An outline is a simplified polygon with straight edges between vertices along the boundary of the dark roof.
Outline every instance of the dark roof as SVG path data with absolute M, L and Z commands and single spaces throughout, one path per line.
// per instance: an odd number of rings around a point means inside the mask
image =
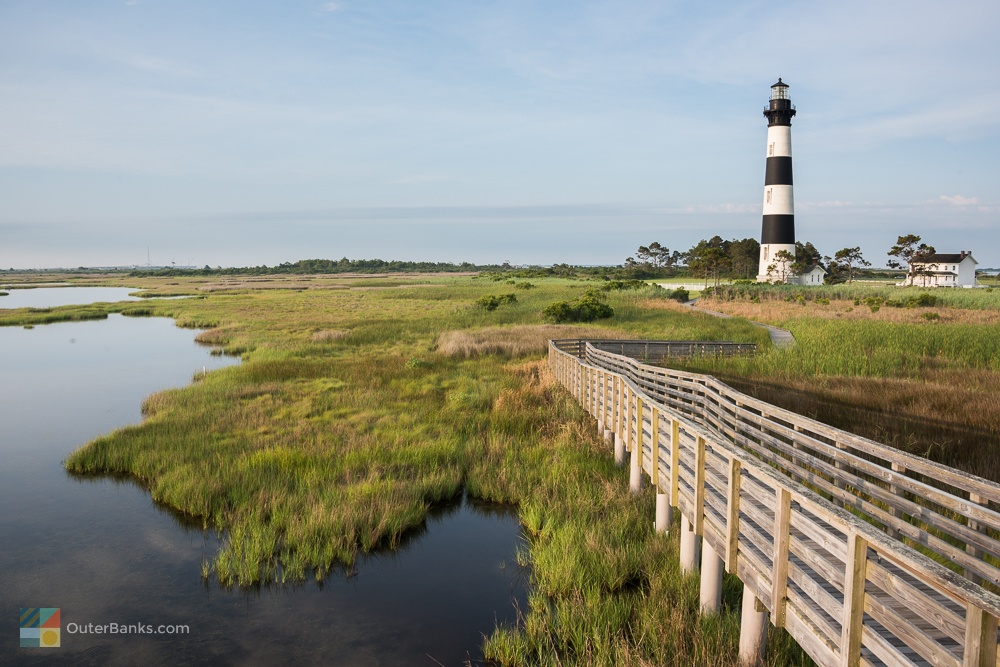
M 961 263 L 965 257 L 971 257 L 971 253 L 967 254 L 963 257 L 963 255 L 957 253 L 951 254 L 943 254 L 939 253 L 931 256 L 929 260 L 925 263 Z
M 788 87 L 788 84 L 783 83 L 780 77 L 779 78 L 778 82 L 774 84 L 771 86 L 772 88 L 779 87 Z

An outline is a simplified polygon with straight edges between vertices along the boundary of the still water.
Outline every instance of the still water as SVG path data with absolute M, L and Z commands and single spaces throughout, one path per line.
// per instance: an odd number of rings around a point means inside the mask
M 8 292 L 8 296 L 0 296 L 0 309 L 30 308 L 50 308 L 67 305 L 84 305 L 99 302 L 140 301 L 140 297 L 132 297 L 128 294 L 135 292 L 140 288 L 118 287 L 87 287 L 65 288 L 49 288 L 18 289 L 0 289 Z
M 200 579 L 200 561 L 220 547 L 218 536 L 153 503 L 145 490 L 129 480 L 71 477 L 60 464 L 67 454 L 87 440 L 120 426 L 141 421 L 140 400 L 155 390 L 188 383 L 195 372 L 234 363 L 192 343 L 194 332 L 176 328 L 170 319 L 111 316 L 105 321 L 54 324 L 33 329 L 0 328 L 0 599 L 8 627 L 0 630 L 0 664 L 148 665 L 210 664 L 457 665 L 468 659 L 477 664 L 482 633 L 489 634 L 497 622 L 513 622 L 526 600 L 523 578 L 512 561 L 520 534 L 516 514 L 507 508 L 463 500 L 434 509 L 425 527 L 412 533 L 399 550 L 370 554 L 359 560 L 350 576 L 342 572 L 294 587 L 225 591 Z M 15 618 L 20 607 L 61 607 L 62 645 L 57 649 L 19 648 Z M 188 625 L 190 634 L 69 634 L 68 624 Z

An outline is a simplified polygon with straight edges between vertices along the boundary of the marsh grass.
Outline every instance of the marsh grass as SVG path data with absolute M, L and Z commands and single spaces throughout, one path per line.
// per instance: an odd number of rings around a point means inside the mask
M 467 358 L 491 354 L 515 357 L 546 354 L 549 339 L 574 338 L 620 338 L 628 336 L 624 331 L 611 329 L 565 325 L 516 325 L 511 327 L 450 331 L 443 332 L 437 339 L 437 351 L 444 356 Z
M 652 533 L 652 493 L 629 496 L 626 481 L 593 433 L 592 421 L 554 380 L 542 355 L 548 335 L 690 337 L 759 341 L 767 336 L 748 324 L 644 307 L 653 295 L 611 293 L 623 312 L 607 328 L 545 328 L 538 314 L 551 302 L 579 297 L 589 285 L 576 281 L 532 278 L 535 288 L 519 292 L 517 303 L 488 313 L 472 305 L 496 285 L 467 278 L 435 278 L 443 286 L 369 291 L 325 290 L 213 293 L 211 298 L 147 304 L 156 314 L 174 317 L 179 326 L 209 329 L 198 334 L 198 342 L 223 350 L 242 349 L 243 364 L 200 375 L 192 385 L 151 395 L 143 404 L 144 422 L 99 437 L 72 454 L 65 463 L 72 473 L 123 473 L 142 481 L 155 499 L 225 533 L 224 546 L 202 564 L 202 575 L 225 586 L 249 587 L 322 578 L 335 569 L 349 567 L 360 551 L 400 544 L 424 523 L 430 506 L 467 490 L 474 497 L 515 504 L 531 534 L 521 557 L 530 570 L 535 593 L 519 627 L 499 629 L 486 646 L 487 655 L 499 658 L 506 645 L 519 647 L 506 664 L 732 664 L 736 651 L 739 586 L 729 581 L 724 620 L 704 626 L 697 615 L 697 582 L 676 573 L 676 542 Z M 773 665 L 793 661 L 794 647 L 776 651 Z

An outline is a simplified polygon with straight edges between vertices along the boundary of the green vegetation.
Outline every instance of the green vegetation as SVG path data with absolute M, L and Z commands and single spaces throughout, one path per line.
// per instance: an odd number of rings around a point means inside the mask
M 225 585 L 251 586 L 264 581 L 285 582 L 323 576 L 364 549 L 398 543 L 407 530 L 423 521 L 430 504 L 461 492 L 517 505 L 530 536 L 519 559 L 530 568 L 534 588 L 521 625 L 497 630 L 486 642 L 485 654 L 506 664 L 733 664 L 736 657 L 741 586 L 727 577 L 723 615 L 712 619 L 699 618 L 697 579 L 678 573 L 676 531 L 668 538 L 652 533 L 653 490 L 631 497 L 623 470 L 615 468 L 589 417 L 553 379 L 543 355 L 545 338 L 583 336 L 730 339 L 768 347 L 766 333 L 745 323 L 676 310 L 662 289 L 646 288 L 601 292 L 615 312 L 606 329 L 543 326 L 541 312 L 552 301 L 581 299 L 578 281 L 542 277 L 514 303 L 490 312 L 473 304 L 488 293 L 491 281 L 447 277 L 440 286 L 378 291 L 318 290 L 212 294 L 208 299 L 143 302 L 141 310 L 175 317 L 181 326 L 209 328 L 197 337 L 202 343 L 243 353 L 243 364 L 196 376 L 192 385 L 155 394 L 144 401 L 144 422 L 96 439 L 69 456 L 65 466 L 76 473 L 126 473 L 144 481 L 154 498 L 226 532 L 226 544 L 204 567 L 204 575 Z M 773 665 L 808 663 L 788 636 L 780 633 L 770 658 Z M 134 303 L 105 306 L 107 312 L 139 309 Z
M 517 303 L 517 298 L 513 293 L 501 295 L 486 295 L 477 299 L 475 304 L 488 311 L 493 311 L 502 306 L 509 305 Z
M 556 323 L 571 322 L 589 322 L 599 319 L 606 319 L 614 316 L 614 311 L 612 307 L 603 302 L 593 295 L 589 294 L 572 301 L 562 301 L 553 303 L 544 309 L 542 314 L 548 320 Z
M 1000 458 L 998 450 L 1000 407 L 995 388 L 1000 385 L 1000 340 L 995 333 L 1000 322 L 1000 295 L 983 290 L 937 289 L 931 294 L 918 288 L 877 288 L 855 284 L 805 290 L 781 286 L 746 289 L 724 288 L 723 295 L 705 301 L 707 308 L 772 324 L 790 330 L 798 342 L 791 348 L 760 353 L 754 358 L 701 359 L 688 362 L 686 369 L 710 373 L 742 391 L 820 421 L 1000 482 Z M 830 303 L 822 306 L 817 300 L 830 298 Z

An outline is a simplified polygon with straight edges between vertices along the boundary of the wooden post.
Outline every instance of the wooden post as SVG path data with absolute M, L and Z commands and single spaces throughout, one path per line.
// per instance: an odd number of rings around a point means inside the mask
M 837 477 L 834 481 L 835 486 L 839 489 L 846 489 L 846 482 Z M 846 465 L 840 461 L 838 459 L 835 463 L 835 467 L 839 470 L 846 469 Z M 837 449 L 843 450 L 847 449 L 845 445 L 839 442 L 834 442 Z M 838 499 L 834 503 L 846 509 L 847 503 Z
M 670 476 L 670 503 L 672 507 L 679 508 L 679 438 L 679 423 L 677 419 L 671 418 L 671 453 Z
M 784 627 L 788 573 L 788 561 L 791 495 L 789 491 L 779 486 L 776 490 L 776 508 L 774 520 L 774 533 L 772 581 L 772 612 L 771 621 L 778 628 Z
M 695 485 L 694 530 L 697 535 L 703 535 L 704 511 L 705 483 L 705 468 L 706 464 L 705 459 L 705 441 L 701 436 L 697 436 L 696 441 L 697 443 L 695 465 Z
M 758 667 L 764 664 L 766 653 L 767 625 L 767 612 L 756 596 L 756 592 L 744 583 L 741 618 L 739 661 L 743 667 Z
M 900 475 L 904 475 L 906 468 L 902 465 L 895 462 L 891 462 L 891 468 L 893 472 Z M 888 512 L 894 517 L 902 519 L 903 515 L 902 510 L 891 505 Z M 890 484 L 889 489 L 892 494 L 902 497 L 903 493 L 902 488 L 894 484 Z M 901 539 L 901 534 L 896 528 L 888 527 L 887 534 L 895 539 Z
M 863 618 L 868 545 L 867 541 L 852 530 L 848 535 L 844 593 L 845 593 L 843 614 L 841 645 L 841 667 L 858 667 L 860 663 L 860 654 Z
M 967 608 L 966 613 L 965 643 L 963 661 L 963 667 L 995 667 L 997 662 L 997 619 L 986 612 L 974 606 L 970 603 Z
M 651 418 L 651 462 L 650 481 L 653 487 L 659 492 L 659 415 L 659 410 L 650 406 Z
M 727 533 L 726 566 L 727 571 L 733 574 L 737 573 L 738 542 L 739 532 L 740 494 L 741 476 L 741 462 L 734 457 L 730 459 L 727 499 L 728 518 L 727 523 Z
M 623 399 L 625 411 L 623 423 L 624 436 L 625 450 L 631 452 L 633 448 L 632 433 L 632 425 L 633 413 L 631 392 L 623 382 Z
M 644 448 L 643 443 L 643 418 L 642 399 L 635 395 L 635 408 L 636 438 L 632 445 L 631 454 L 630 477 L 630 489 L 631 493 L 636 494 L 641 492 L 643 485 L 643 479 L 642 472 Z M 631 436 L 632 429 L 630 424 L 629 429 L 629 435 Z
M 982 560 L 984 556 L 983 551 L 973 544 L 966 544 L 966 552 L 978 560 Z M 970 518 L 968 521 L 968 527 L 973 530 L 983 533 L 987 532 L 985 526 L 981 526 L 979 522 Z M 970 493 L 970 503 L 981 504 L 988 504 L 987 500 L 978 494 Z M 982 584 L 982 578 L 973 572 L 966 570 L 965 577 L 977 584 Z

